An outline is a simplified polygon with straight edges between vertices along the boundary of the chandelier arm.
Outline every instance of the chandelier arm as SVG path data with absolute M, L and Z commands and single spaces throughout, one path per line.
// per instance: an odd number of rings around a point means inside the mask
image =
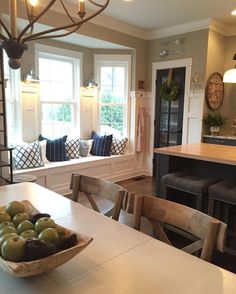
M 10 40 L 12 37 L 10 31 L 9 31 L 3 21 L 0 19 L 0 23 L 3 28 L 7 34 Z M 5 38 L 1 33 L 1 37 L 2 36 L 6 39 L 8 38 Z
M 22 43 L 24 43 L 28 41 L 32 40 L 36 37 L 37 38 L 43 35 L 51 33 L 62 30 L 67 29 L 69 29 L 75 27 L 80 26 L 84 23 L 93 18 L 99 14 L 106 8 L 109 3 L 110 0 L 106 0 L 106 2 L 103 7 L 93 14 L 84 19 L 79 21 L 80 22 L 74 22 L 74 23 L 63 26 L 56 28 L 54 28 L 37 33 L 31 35 L 26 37 L 22 38 Z
M 24 39 L 23 42 L 24 42 L 28 41 L 32 41 L 46 39 L 61 37 L 63 37 L 69 35 L 74 32 L 78 30 L 81 25 L 78 25 L 76 28 L 68 32 L 60 34 L 50 35 L 49 36 L 47 35 L 38 36 L 38 37 L 29 38 L 28 37 L 26 41 Z
M 4 40 L 2 41 L 7 41 L 8 39 L 2 34 L 0 34 L 0 39 Z M 0 43 L 0 48 L 1 46 L 1 41 Z
M 29 21 L 30 23 L 31 19 L 29 9 L 28 0 L 25 0 L 25 3 L 27 15 Z
M 65 5 L 64 4 L 63 0 L 60 0 L 61 4 L 69 19 L 74 23 L 75 23 L 74 19 L 72 18 L 67 9 Z
M 56 1 L 57 0 L 51 0 L 51 2 L 36 16 L 33 20 L 29 21 L 29 23 L 22 31 L 19 35 L 17 39 L 17 41 L 20 41 L 22 37 L 28 30 L 29 29 L 33 26 L 35 22 L 45 14 Z
M 94 5 L 99 7 L 103 7 L 103 5 L 101 4 L 99 4 L 92 0 L 87 0 Z

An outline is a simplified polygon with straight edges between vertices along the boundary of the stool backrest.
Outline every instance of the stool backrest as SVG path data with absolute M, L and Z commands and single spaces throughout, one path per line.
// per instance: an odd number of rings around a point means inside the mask
M 116 184 L 115 183 L 96 178 L 82 175 L 78 174 L 72 174 L 70 184 L 70 188 L 72 191 L 72 201 L 78 201 L 79 193 L 82 192 L 84 193 L 91 205 L 94 210 L 101 213 L 97 205 L 96 200 L 94 196 L 98 196 L 109 200 L 113 202 L 114 206 L 108 211 L 104 214 L 107 216 L 111 216 L 114 220 L 118 220 L 119 218 L 121 208 L 125 208 L 126 202 L 127 190 Z
M 136 195 L 134 202 L 134 225 L 135 229 L 140 230 L 141 220 L 142 216 L 147 218 L 152 225 L 159 238 L 163 241 L 171 245 L 171 244 L 161 224 L 167 224 L 182 230 L 187 233 L 198 238 L 199 240 L 181 249 L 189 253 L 193 253 L 201 250 L 201 254 L 200 257 L 205 260 L 210 261 L 215 248 L 223 253 L 225 241 L 227 225 L 220 221 L 199 211 L 178 203 L 155 197 Z

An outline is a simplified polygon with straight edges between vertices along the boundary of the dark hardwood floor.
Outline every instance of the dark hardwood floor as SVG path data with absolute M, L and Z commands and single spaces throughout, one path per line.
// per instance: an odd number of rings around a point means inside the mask
M 128 192 L 140 193 L 146 195 L 155 196 L 155 178 L 145 176 L 141 176 L 136 178 L 125 180 L 116 183 L 128 190 Z M 236 256 L 231 255 L 231 254 L 215 252 L 213 259 L 213 263 L 232 272 L 236 273 Z M 120 217 L 119 221 L 122 223 L 131 227 L 133 227 L 133 215 L 122 211 Z M 111 204 L 107 200 L 99 199 L 98 205 L 102 212 L 104 210 L 108 210 Z M 152 228 L 146 220 L 143 220 L 142 225 L 142 232 L 152 235 Z M 91 208 L 90 204 L 84 196 L 80 197 L 78 202 L 83 205 Z M 179 238 L 176 236 L 171 237 L 177 239 L 175 240 L 179 245 Z

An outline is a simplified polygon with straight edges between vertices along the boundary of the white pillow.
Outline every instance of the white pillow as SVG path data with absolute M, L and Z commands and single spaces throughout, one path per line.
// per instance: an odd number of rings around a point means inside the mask
M 44 164 L 46 163 L 50 163 L 49 162 L 46 156 L 46 150 L 47 140 L 41 140 L 43 141 L 39 141 L 40 146 L 41 150 L 41 157 Z

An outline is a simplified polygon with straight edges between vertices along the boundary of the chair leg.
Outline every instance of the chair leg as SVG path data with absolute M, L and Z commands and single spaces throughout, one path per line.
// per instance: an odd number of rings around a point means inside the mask
M 196 209 L 200 211 L 202 211 L 202 197 L 200 196 L 196 196 Z
M 209 197 L 208 206 L 208 215 L 213 216 L 214 216 L 214 200 L 210 198 Z

